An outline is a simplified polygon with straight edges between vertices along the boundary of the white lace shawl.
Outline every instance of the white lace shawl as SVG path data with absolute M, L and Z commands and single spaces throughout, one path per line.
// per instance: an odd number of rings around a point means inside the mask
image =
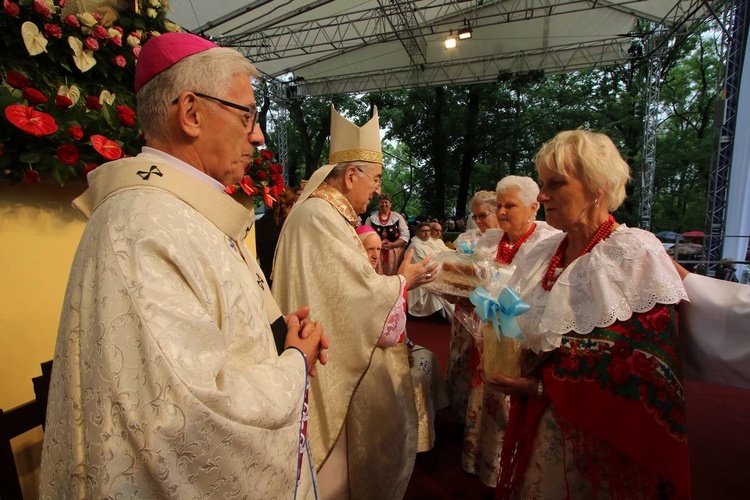
M 560 346 L 562 335 L 571 331 L 584 335 L 599 327 L 607 327 L 618 321 L 628 320 L 634 312 L 647 312 L 657 304 L 675 304 L 688 299 L 682 282 L 660 241 L 649 232 L 620 225 L 606 240 L 595 246 L 591 252 L 576 259 L 563 271 L 549 293 L 542 288 L 541 281 L 558 246 L 565 234 L 561 233 L 542 240 L 516 262 L 516 270 L 509 283 L 531 307 L 530 311 L 516 319 L 527 340 L 524 346 L 536 352 L 552 350 Z

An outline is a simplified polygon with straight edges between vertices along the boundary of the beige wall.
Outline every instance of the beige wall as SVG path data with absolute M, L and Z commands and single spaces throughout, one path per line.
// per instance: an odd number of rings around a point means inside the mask
M 34 185 L 0 183 L 0 260 L 2 267 L 0 274 L 0 408 L 9 409 L 35 398 L 31 378 L 41 374 L 40 363 L 53 358 L 57 328 L 70 266 L 85 225 L 85 219 L 71 207 L 71 201 L 83 192 L 85 186 L 79 184 L 63 187 L 50 183 Z M 26 499 L 36 499 L 42 436 L 40 427 L 12 441 Z M 248 237 L 247 244 L 254 250 L 254 230 Z
M 0 276 L 0 408 L 9 409 L 35 398 L 31 378 L 41 374 L 40 363 L 52 359 L 61 307 L 70 265 L 84 226 L 84 219 L 70 207 L 71 200 L 83 191 L 83 185 L 61 187 L 54 184 L 29 185 L 0 183 L 0 261 L 3 267 Z M 26 499 L 37 497 L 36 490 L 42 435 L 40 427 L 12 441 Z

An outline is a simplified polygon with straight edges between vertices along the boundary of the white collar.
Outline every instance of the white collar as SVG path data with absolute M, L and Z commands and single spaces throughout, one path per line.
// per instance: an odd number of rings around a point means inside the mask
M 220 182 L 193 166 L 163 151 L 153 148 L 144 146 L 137 158 L 154 157 L 164 162 L 186 174 L 220 191 L 224 191 L 226 187 Z

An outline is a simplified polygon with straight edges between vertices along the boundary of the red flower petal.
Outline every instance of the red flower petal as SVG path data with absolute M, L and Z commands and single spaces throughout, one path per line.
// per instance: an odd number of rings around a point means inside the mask
M 115 160 L 123 156 L 123 152 L 118 144 L 101 135 L 92 135 L 90 139 L 92 145 L 97 152 L 105 158 L 109 160 Z
M 57 131 L 58 126 L 53 117 L 49 114 L 34 110 L 33 108 L 21 105 L 8 105 L 5 110 L 5 116 L 11 123 L 25 132 L 38 137 L 49 135 Z
M 254 187 L 253 180 L 247 175 L 242 178 L 240 182 L 242 188 L 248 196 L 253 196 L 259 193 L 258 189 Z

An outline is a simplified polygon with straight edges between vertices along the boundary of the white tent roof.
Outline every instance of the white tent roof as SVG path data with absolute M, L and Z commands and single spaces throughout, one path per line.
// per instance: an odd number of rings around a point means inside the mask
M 712 0 L 422 0 L 225 0 L 221 2 L 194 0 L 171 0 L 172 20 L 192 32 L 213 37 L 219 44 L 240 48 L 261 72 L 273 77 L 291 74 L 298 81 L 298 94 L 319 95 L 491 81 L 504 73 L 537 70 L 554 73 L 591 68 L 627 60 L 632 38 L 629 34 L 638 17 L 664 24 L 670 30 L 680 29 L 698 21 L 708 13 L 705 5 L 720 3 Z M 468 24 L 474 33 L 471 39 L 459 41 L 455 49 L 445 49 L 443 39 Z

